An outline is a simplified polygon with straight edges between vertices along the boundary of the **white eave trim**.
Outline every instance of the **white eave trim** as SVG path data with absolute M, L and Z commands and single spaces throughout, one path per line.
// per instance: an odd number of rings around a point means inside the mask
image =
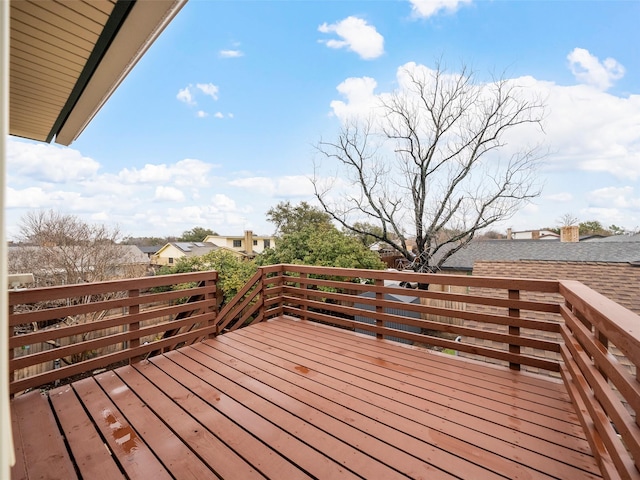
M 62 126 L 56 136 L 55 142 L 64 145 L 70 145 L 80 134 L 159 35 L 185 4 L 187 0 L 137 0 L 92 76 L 87 85 Z

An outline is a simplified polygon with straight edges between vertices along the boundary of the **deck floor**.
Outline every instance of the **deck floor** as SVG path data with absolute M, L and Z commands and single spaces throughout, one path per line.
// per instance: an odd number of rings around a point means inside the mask
M 110 371 L 50 391 L 48 397 L 36 391 L 16 397 L 11 404 L 17 459 L 11 478 L 75 478 L 204 479 L 213 478 L 244 479 L 348 478 L 387 479 L 401 478 L 536 479 L 540 478 L 583 479 L 601 477 L 562 382 L 405 346 L 317 324 L 281 318 L 235 331 L 137 364 Z

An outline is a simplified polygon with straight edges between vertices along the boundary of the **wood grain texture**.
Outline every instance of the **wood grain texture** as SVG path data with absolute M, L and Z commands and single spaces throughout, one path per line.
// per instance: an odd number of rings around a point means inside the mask
M 28 400 L 38 417 L 46 420 L 60 440 L 62 464 L 74 462 L 81 478 L 98 478 L 92 473 L 103 464 L 106 478 L 220 478 L 237 479 L 260 478 L 417 478 L 432 479 L 471 478 L 595 479 L 602 478 L 569 395 L 562 381 L 484 364 L 318 324 L 282 317 L 229 333 L 51 391 L 51 401 L 36 392 L 17 397 L 12 401 L 22 462 L 14 469 L 12 478 L 37 478 L 31 470 L 46 461 L 35 454 L 37 430 L 21 423 Z

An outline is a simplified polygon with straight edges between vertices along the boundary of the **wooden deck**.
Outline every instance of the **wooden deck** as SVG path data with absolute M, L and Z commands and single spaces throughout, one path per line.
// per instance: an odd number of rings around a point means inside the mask
M 34 390 L 11 401 L 17 460 L 11 478 L 134 478 L 149 479 L 352 478 L 463 478 L 474 479 L 601 478 L 566 390 L 562 382 L 401 345 L 313 323 L 281 318 L 248 327 L 136 364 L 100 374 L 51 391 L 47 397 Z

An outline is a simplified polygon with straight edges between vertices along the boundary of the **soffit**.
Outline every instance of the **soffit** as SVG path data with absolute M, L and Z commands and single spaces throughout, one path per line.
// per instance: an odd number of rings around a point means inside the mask
M 165 27 L 187 0 L 75 0 L 71 1 L 41 0 L 10 0 L 10 35 L 9 134 L 49 142 L 55 138 L 57 143 L 68 145 L 77 137 Z

